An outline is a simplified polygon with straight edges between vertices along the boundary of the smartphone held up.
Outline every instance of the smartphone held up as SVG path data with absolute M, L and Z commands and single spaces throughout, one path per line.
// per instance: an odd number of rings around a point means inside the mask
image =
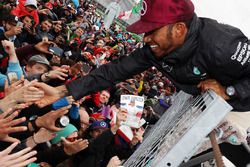
M 59 56 L 61 57 L 64 51 L 62 51 L 64 50 L 58 47 L 53 44 L 52 44 L 48 47 L 48 51 L 54 55 Z

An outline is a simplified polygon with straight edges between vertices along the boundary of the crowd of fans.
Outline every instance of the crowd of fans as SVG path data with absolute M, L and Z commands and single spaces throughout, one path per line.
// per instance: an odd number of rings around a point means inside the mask
M 82 76 L 89 74 L 93 70 L 111 61 L 118 61 L 142 45 L 141 41 L 134 39 L 131 34 L 125 31 L 114 22 L 110 29 L 104 29 L 103 17 L 97 12 L 96 5 L 83 0 L 78 1 L 44 0 L 19 0 L 17 4 L 15 0 L 0 0 L 0 41 L 0 86 L 1 90 L 0 111 L 0 145 L 0 167 L 39 166 L 47 167 L 52 166 L 86 166 L 91 167 L 104 166 L 113 167 L 118 166 L 134 152 L 143 139 L 143 135 L 149 125 L 153 125 L 171 104 L 175 88 L 169 80 L 153 67 L 142 73 L 133 77 L 106 90 L 95 92 L 76 101 L 71 96 L 65 97 L 56 101 L 51 98 L 51 105 L 43 106 L 39 101 L 45 94 L 43 89 L 49 86 L 57 86 L 68 83 Z M 146 123 L 139 128 L 133 130 L 133 138 L 129 141 L 118 133 L 121 122 L 127 118 L 127 112 L 119 108 L 120 97 L 124 94 L 128 94 L 144 96 L 145 100 L 145 105 L 142 116 Z

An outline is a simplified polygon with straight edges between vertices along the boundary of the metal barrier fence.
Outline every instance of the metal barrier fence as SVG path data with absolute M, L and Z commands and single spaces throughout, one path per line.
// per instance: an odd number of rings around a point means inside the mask
M 230 105 L 212 91 L 208 91 L 204 94 L 194 98 L 192 96 L 181 91 L 176 96 L 172 106 L 170 107 L 150 131 L 148 135 L 140 146 L 128 160 L 124 164 L 125 167 L 177 167 L 183 162 L 185 162 L 189 160 L 199 148 L 203 140 L 219 123 L 232 108 Z

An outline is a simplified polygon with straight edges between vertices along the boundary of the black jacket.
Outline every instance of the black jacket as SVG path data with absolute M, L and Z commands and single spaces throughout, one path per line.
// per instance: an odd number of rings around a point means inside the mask
M 189 29 L 187 37 L 184 44 L 179 48 L 167 55 L 161 60 L 157 60 L 153 55 L 148 46 L 135 50 L 130 56 L 120 59 L 119 61 L 106 64 L 95 70 L 89 75 L 70 83 L 67 87 L 68 91 L 76 99 L 78 99 L 85 95 L 95 91 L 100 90 L 131 77 L 136 74 L 140 73 L 152 66 L 154 66 L 170 79 L 175 85 L 179 89 L 191 94 L 196 95 L 200 93 L 196 85 L 201 81 L 207 79 L 214 79 L 218 81 L 224 86 L 234 86 L 236 90 L 236 94 L 234 98 L 228 101 L 234 108 L 234 110 L 243 111 L 250 110 L 250 64 L 250 47 L 248 39 L 239 29 L 225 24 L 221 24 L 214 20 L 206 18 L 199 18 L 194 16 Z
M 103 132 L 100 136 L 95 139 L 89 139 L 90 144 L 89 145 L 87 148 L 80 152 L 75 155 L 74 164 L 73 166 L 76 167 L 86 167 L 84 166 L 93 167 L 100 167 L 102 163 L 104 157 L 105 151 L 112 141 L 114 137 L 114 135 L 110 130 L 106 130 L 108 131 Z

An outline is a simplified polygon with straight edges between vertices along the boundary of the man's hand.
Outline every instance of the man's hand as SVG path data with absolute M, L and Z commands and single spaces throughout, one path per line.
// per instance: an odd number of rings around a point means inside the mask
M 27 31 L 31 29 L 32 27 L 32 23 L 25 23 L 23 26 L 23 28 L 27 30 Z
M 42 80 L 46 82 L 47 81 L 51 79 L 59 79 L 64 81 L 67 76 L 68 78 L 68 70 L 61 68 L 57 68 L 59 69 L 49 71 L 48 73 L 45 73 L 41 76 Z
M 70 76 L 74 76 L 78 74 L 81 70 L 82 64 L 83 63 L 79 62 L 75 64 L 69 69 L 69 74 Z
M 62 130 L 62 128 L 60 128 L 56 127 L 55 122 L 56 124 L 56 120 L 67 113 L 68 113 L 68 109 L 72 106 L 66 106 L 54 111 L 51 111 L 42 116 L 37 118 L 35 122 L 36 126 L 41 128 L 42 127 L 49 130 L 54 132 Z
M 25 166 L 37 160 L 35 159 L 37 158 L 33 157 L 37 152 L 35 151 L 31 151 L 31 148 L 27 148 L 20 151 L 16 153 L 12 154 L 10 154 L 12 150 L 16 147 L 18 143 L 14 143 L 4 150 L 0 152 L 0 166 L 3 167 L 18 167 Z
M 33 135 L 33 139 L 36 144 L 38 144 L 43 143 L 49 141 L 55 137 L 56 137 L 56 134 L 54 132 L 50 132 L 50 131 L 44 128 L 40 128 L 40 130 L 36 133 Z
M 41 162 L 38 164 L 42 167 L 53 167 L 51 165 L 46 162 Z
M 41 99 L 35 102 L 36 105 L 41 108 L 51 104 L 54 102 L 67 95 L 67 93 L 68 93 L 65 85 L 60 86 L 55 88 L 48 85 L 44 83 L 39 82 L 39 83 L 37 82 L 33 85 L 35 85 L 35 87 L 39 88 L 39 89 L 44 91 L 44 97 Z
M 88 140 L 79 139 L 73 142 L 68 141 L 68 140 L 63 137 L 61 137 L 63 144 L 65 153 L 68 155 L 72 155 L 77 153 L 87 148 L 89 143 Z
M 140 128 L 136 131 L 132 140 L 131 143 L 133 146 L 137 144 L 138 142 L 142 142 L 143 138 L 143 133 L 144 135 L 145 129 L 142 127 Z
M 24 81 L 25 81 L 23 76 L 22 75 L 21 79 L 16 82 L 12 83 L 14 84 L 9 85 L 7 80 L 6 79 L 4 89 L 5 97 L 6 97 L 10 95 L 12 93 L 16 91 L 24 86 Z M 32 102 L 28 102 L 16 104 L 15 100 L 12 99 L 13 103 L 12 108 L 14 110 L 21 110 L 28 107 L 32 104 L 34 103 Z M 10 102 L 10 100 L 7 101 Z M 5 104 L 6 106 L 6 103 Z
M 17 111 L 13 112 L 10 108 L 9 110 L 4 112 L 5 113 L 0 114 L 0 139 L 1 141 L 12 142 L 16 142 L 20 140 L 13 138 L 8 135 L 11 133 L 22 132 L 27 130 L 27 127 L 25 126 L 21 126 L 13 127 L 25 121 L 27 119 L 24 117 L 17 119 L 14 120 L 14 119 L 18 114 L 18 112 Z
M 246 140 L 248 135 L 247 134 L 246 130 L 235 122 L 232 118 L 228 117 L 225 118 L 225 119 L 221 121 L 219 125 L 215 128 L 215 131 L 219 134 L 218 139 L 219 137 L 219 141 L 223 142 L 227 142 L 234 145 L 240 145 L 247 142 Z
M 13 27 L 8 31 L 7 31 L 3 34 L 8 38 L 12 36 L 20 34 L 22 31 L 22 27 L 16 26 L 14 27 Z
M 22 78 L 16 82 L 12 83 L 14 84 L 9 85 L 7 79 L 5 82 L 4 90 L 5 96 L 9 96 L 8 95 L 22 87 L 24 84 L 24 78 L 22 75 Z
M 37 50 L 43 53 L 50 54 L 52 55 L 53 54 L 49 52 L 48 49 L 51 44 L 55 45 L 54 44 L 53 42 L 46 41 L 42 41 L 38 43 L 34 46 L 36 50 Z
M 47 9 L 42 9 L 37 11 L 39 12 L 37 13 L 44 15 L 48 15 L 48 12 L 51 10 Z
M 34 86 L 35 85 L 33 84 L 38 82 L 34 80 L 18 89 L 7 96 L 7 98 L 14 100 L 18 103 L 29 102 L 33 102 L 39 100 L 43 97 L 44 97 L 44 92 L 41 90 L 40 90 Z
M 108 167 L 119 167 L 120 164 L 121 166 L 121 160 L 116 156 L 115 156 L 111 158 L 107 166 Z
M 36 31 L 36 29 L 35 28 L 30 26 L 31 27 L 26 27 L 27 32 L 32 35 L 35 35 Z
M 119 126 L 122 124 L 120 123 L 126 121 L 127 117 L 127 113 L 128 113 L 126 109 L 121 109 L 117 112 L 117 116 L 116 125 Z
M 38 132 L 26 139 L 26 146 L 32 148 L 33 148 L 38 144 L 46 142 L 52 139 L 56 136 L 56 134 L 47 130 L 48 129 L 40 128 Z
M 201 92 L 203 92 L 209 89 L 213 90 L 214 92 L 220 96 L 225 100 L 229 100 L 229 96 L 227 96 L 225 92 L 226 88 L 222 86 L 219 82 L 213 79 L 208 79 L 204 81 L 202 81 L 200 82 L 197 87 L 200 88 Z
M 15 47 L 13 42 L 5 40 L 2 40 L 1 42 L 4 49 L 6 53 L 8 53 L 9 56 L 14 55 L 16 55 L 15 51 Z
M 8 85 L 5 90 L 7 94 L 6 94 L 5 98 L 0 101 L 0 106 L 1 110 L 6 111 L 8 110 L 11 105 L 12 109 L 19 109 L 19 110 L 27 107 L 33 103 L 35 101 L 40 100 L 43 96 L 44 98 L 44 92 L 33 86 L 32 84 L 36 82 L 37 81 L 33 81 L 29 83 L 26 86 L 25 83 L 23 87 L 22 83 L 21 85 L 22 81 L 21 81 L 16 84 L 14 84 L 14 86 L 10 88 L 9 89 Z M 7 85 L 7 83 L 5 84 Z
M 116 133 L 119 128 L 121 124 L 121 122 L 126 121 L 127 117 L 127 110 L 125 109 L 121 109 L 117 112 L 116 116 L 116 120 L 115 124 L 111 127 L 111 131 L 113 134 L 117 134 Z

